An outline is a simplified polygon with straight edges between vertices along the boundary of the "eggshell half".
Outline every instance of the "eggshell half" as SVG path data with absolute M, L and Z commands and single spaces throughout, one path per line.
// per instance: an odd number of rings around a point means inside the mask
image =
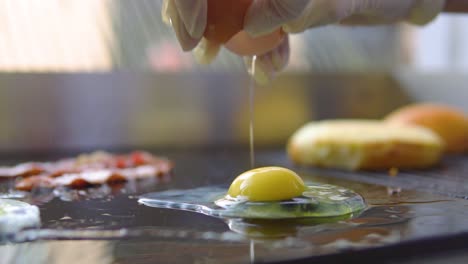
M 281 42 L 285 35 L 280 28 L 272 33 L 262 36 L 253 38 L 246 31 L 241 31 L 238 33 L 225 44 L 226 48 L 235 53 L 242 56 L 246 56 L 261 55 L 270 51 L 277 47 Z

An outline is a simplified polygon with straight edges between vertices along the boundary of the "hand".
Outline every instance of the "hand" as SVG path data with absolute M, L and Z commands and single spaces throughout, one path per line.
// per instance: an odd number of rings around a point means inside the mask
M 184 51 L 194 51 L 194 56 L 197 61 L 202 64 L 209 64 L 217 55 L 220 49 L 220 45 L 209 41 L 203 37 L 207 23 L 207 17 L 208 5 L 207 0 L 164 0 L 162 10 L 162 17 L 164 22 L 172 27 L 175 33 L 179 43 Z
M 292 33 L 302 32 L 309 28 L 329 24 L 339 23 L 346 24 L 361 24 L 366 25 L 390 23 L 401 21 L 406 21 L 417 24 L 425 24 L 432 20 L 438 13 L 442 11 L 445 5 L 445 0 L 293 0 L 256 0 L 248 10 L 245 20 L 245 30 L 253 36 L 257 36 L 269 33 L 281 27 L 285 32 Z
M 162 10 L 162 15 L 163 21 L 173 27 L 177 38 L 181 46 L 184 51 L 190 51 L 196 47 L 203 37 L 206 25 L 207 17 L 207 0 L 164 0 Z
M 244 60 L 245 65 L 249 73 L 255 80 L 259 84 L 264 85 L 268 83 L 273 79 L 275 74 L 283 70 L 289 62 L 290 52 L 289 40 L 289 36 L 285 36 L 283 40 L 278 47 L 271 51 L 265 54 L 254 57 L 245 57 Z
M 203 37 L 207 21 L 207 0 L 164 0 L 163 4 L 162 15 L 164 21 L 173 27 L 178 40 L 181 46 L 184 51 L 194 51 L 194 55 L 198 62 L 204 64 L 210 63 L 216 56 L 220 49 L 219 45 L 209 41 Z M 276 72 L 280 71 L 287 65 L 289 58 L 289 38 L 286 36 L 280 45 L 272 51 L 257 57 L 254 64 L 252 65 L 253 57 L 248 57 L 244 58 L 245 63 L 248 70 L 257 82 L 262 84 L 266 83 L 273 77 Z M 251 67 L 254 66 L 255 70 Z

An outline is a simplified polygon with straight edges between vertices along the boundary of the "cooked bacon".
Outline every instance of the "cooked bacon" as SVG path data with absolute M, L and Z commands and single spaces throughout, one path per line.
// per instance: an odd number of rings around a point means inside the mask
M 34 188 L 40 187 L 45 188 L 54 188 L 55 186 L 53 179 L 46 176 L 42 175 L 38 176 L 26 178 L 22 180 L 15 185 L 16 190 L 26 191 L 30 191 Z
M 48 175 L 49 177 L 54 178 L 59 177 L 66 174 L 75 173 L 79 173 L 79 171 L 77 170 L 57 170 L 59 171 L 52 172 Z
M 129 155 L 113 155 L 102 152 L 98 152 L 87 155 L 82 155 L 74 159 L 66 159 L 53 163 L 29 163 L 21 164 L 11 168 L 0 168 L 0 176 L 7 177 L 24 177 L 16 185 L 16 189 L 29 191 L 35 188 L 53 188 L 59 186 L 67 186 L 73 188 L 85 188 L 92 185 L 109 184 L 165 175 L 169 173 L 173 168 L 173 164 L 168 160 L 155 157 L 148 153 L 142 152 L 134 152 Z
M 85 171 L 77 173 L 64 174 L 58 177 L 53 178 L 48 176 L 41 175 L 39 176 L 26 178 L 17 183 L 16 188 L 20 190 L 24 190 L 29 191 L 35 188 L 41 187 L 46 188 L 53 188 L 57 186 L 66 186 L 78 189 L 94 185 L 98 185 L 107 183 L 111 184 L 119 182 L 123 182 L 132 180 L 136 180 L 168 174 L 172 167 L 169 163 L 161 163 L 161 166 L 157 167 L 150 165 L 146 165 L 133 168 L 110 170 Z
M 63 174 L 72 173 L 78 173 L 87 170 L 110 169 L 116 169 L 133 168 L 144 165 L 160 165 L 160 164 L 168 161 L 164 159 L 158 158 L 148 153 L 140 151 L 136 151 L 126 155 L 114 155 L 101 151 L 100 151 L 89 154 L 84 154 L 74 158 L 63 159 L 56 162 L 45 162 L 41 163 L 37 162 L 24 163 L 13 167 L 0 167 L 0 177 L 27 177 L 42 174 L 47 174 L 52 176 L 50 177 L 57 177 Z
M 44 172 L 45 170 L 40 164 L 36 163 L 23 163 L 25 164 L 21 164 L 14 167 L 0 167 L 0 177 L 27 177 L 31 176 L 38 175 Z

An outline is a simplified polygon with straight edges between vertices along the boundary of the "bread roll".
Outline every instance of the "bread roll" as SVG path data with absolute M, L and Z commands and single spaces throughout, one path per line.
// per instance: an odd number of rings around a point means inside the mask
M 373 170 L 375 169 L 408 168 L 418 169 L 431 167 L 439 162 L 443 151 L 443 141 L 431 130 L 416 126 L 393 126 L 380 121 L 362 120 L 330 120 L 332 121 L 312 122 L 299 129 L 291 138 L 288 145 L 288 153 L 293 162 L 299 164 L 352 170 L 365 169 Z
M 399 109 L 392 113 L 386 118 L 386 122 L 399 125 L 403 124 L 416 125 L 422 126 L 430 129 L 437 134 L 444 140 L 446 148 L 446 152 L 453 153 L 459 153 L 468 151 L 468 119 L 464 113 L 456 109 L 447 106 L 432 104 L 415 104 Z

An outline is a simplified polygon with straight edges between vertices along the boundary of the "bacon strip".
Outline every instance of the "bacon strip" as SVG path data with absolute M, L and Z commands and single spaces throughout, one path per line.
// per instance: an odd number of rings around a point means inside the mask
M 14 167 L 0 167 L 0 177 L 27 177 L 41 174 L 45 171 L 43 167 L 35 163 L 23 163 L 25 164 L 21 164 Z
M 94 185 L 106 184 L 110 184 L 153 177 L 158 176 L 162 176 L 169 173 L 172 167 L 169 163 L 167 163 L 157 167 L 150 165 L 145 165 L 134 168 L 115 170 L 86 171 L 79 173 L 64 174 L 58 177 L 53 178 L 48 176 L 42 175 L 26 178 L 16 184 L 16 189 L 26 191 L 30 191 L 35 188 L 41 187 L 42 188 L 53 188 L 59 186 L 66 186 L 79 189 Z
M 19 190 L 30 191 L 35 188 L 54 188 L 58 186 L 67 186 L 73 188 L 85 188 L 92 185 L 109 184 L 160 176 L 167 174 L 172 170 L 173 164 L 168 160 L 155 157 L 148 153 L 142 152 L 134 152 L 128 155 L 112 155 L 107 153 L 99 152 L 88 155 L 83 155 L 75 159 L 67 159 L 61 160 L 55 163 L 24 163 L 11 168 L 0 168 L 0 176 L 7 177 L 24 177 L 14 186 Z

